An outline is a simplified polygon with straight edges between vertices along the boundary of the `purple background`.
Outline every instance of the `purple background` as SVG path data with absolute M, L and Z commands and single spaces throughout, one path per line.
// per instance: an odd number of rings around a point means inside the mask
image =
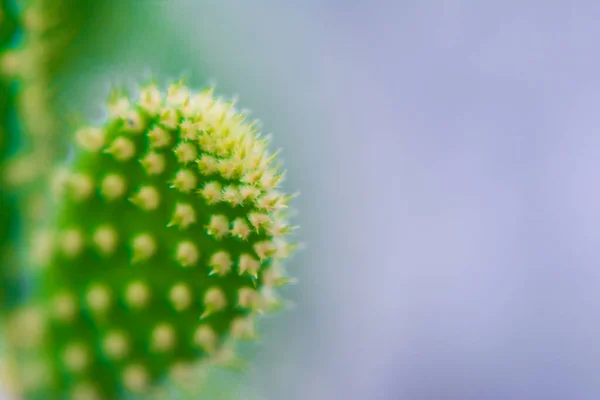
M 598 314 L 600 281 L 598 236 L 600 209 L 598 182 L 600 67 L 598 52 L 600 4 L 587 2 L 509 2 L 444 1 L 402 2 L 367 2 L 317 1 L 309 12 L 320 53 L 319 73 L 324 86 L 335 95 L 326 100 L 330 125 L 304 139 L 327 136 L 325 147 L 300 147 L 305 153 L 292 160 L 304 164 L 316 187 L 304 181 L 300 212 L 321 211 L 318 222 L 303 214 L 308 248 L 296 261 L 302 283 L 294 289 L 299 304 L 285 326 L 271 323 L 281 338 L 272 362 L 262 367 L 270 399 L 597 399 L 600 395 L 600 320 Z

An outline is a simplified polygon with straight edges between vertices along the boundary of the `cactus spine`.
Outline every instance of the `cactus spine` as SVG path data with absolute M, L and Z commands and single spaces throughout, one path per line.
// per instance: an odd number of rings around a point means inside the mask
M 214 98 L 212 88 L 195 93 L 180 82 L 170 85 L 165 95 L 153 83 L 144 87 L 137 103 L 115 91 L 108 104 L 110 118 L 103 127 L 82 127 L 75 133 L 76 148 L 74 160 L 55 182 L 59 202 L 53 226 L 56 239 L 51 253 L 47 254 L 40 291 L 44 306 L 33 311 L 44 353 L 44 375 L 28 389 L 42 393 L 69 394 L 78 398 L 116 398 L 122 393 L 145 394 L 158 381 L 169 374 L 180 378 L 199 360 L 224 360 L 230 340 L 253 339 L 256 335 L 254 324 L 258 315 L 276 308 L 280 303 L 273 289 L 289 281 L 280 262 L 289 256 L 294 246 L 285 239 L 292 229 L 286 220 L 286 208 L 291 197 L 277 190 L 283 177 L 276 155 L 268 151 L 268 137 L 260 136 L 256 122 L 251 122 L 229 102 Z

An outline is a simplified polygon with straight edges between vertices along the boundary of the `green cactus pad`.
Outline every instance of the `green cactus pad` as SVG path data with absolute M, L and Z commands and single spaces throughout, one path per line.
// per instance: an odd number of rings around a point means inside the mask
M 90 13 L 93 2 L 86 0 L 0 0 L 0 80 L 6 82 L 13 91 L 11 98 L 11 132 L 10 157 L 2 161 L 1 181 L 17 200 L 17 211 L 19 222 L 18 240 L 25 244 L 35 240 L 41 235 L 49 208 L 45 198 L 50 173 L 58 160 L 62 159 L 66 153 L 64 144 L 65 122 L 59 109 L 61 84 L 58 80 L 74 55 L 71 49 L 83 26 L 93 17 Z M 21 273 L 31 274 L 29 254 L 17 254 L 10 264 Z M 18 24 L 18 34 L 9 38 L 6 34 Z M 17 236 L 12 234 L 13 247 L 17 242 Z M 2 43 L 3 38 L 10 39 L 6 43 Z M 0 103 L 4 100 L 0 92 Z M 0 258 L 0 264 L 7 259 Z M 15 128 L 18 124 L 18 134 Z
M 49 207 L 45 197 L 48 179 L 53 166 L 65 154 L 62 142 L 62 120 L 58 116 L 55 78 L 64 64 L 66 53 L 82 24 L 83 10 L 88 8 L 88 1 L 72 0 L 30 0 L 24 1 L 0 0 L 0 284 L 2 285 L 0 319 L 27 300 L 27 290 L 19 281 L 27 279 L 34 273 L 29 251 L 24 251 L 25 246 L 43 236 Z
M 9 198 L 8 192 L 4 181 L 5 177 L 5 164 L 12 146 L 14 145 L 16 128 L 11 120 L 14 109 L 14 94 L 9 81 L 0 75 L 0 304 L 4 304 L 9 295 L 11 288 L 10 282 L 14 271 L 8 268 L 7 261 L 13 258 L 9 251 L 10 237 L 14 228 L 16 208 L 13 200 Z M 7 0 L 0 0 L 0 57 L 13 40 L 17 30 L 16 18 L 10 8 Z
M 145 394 L 156 382 L 170 374 L 181 376 L 195 362 L 224 356 L 228 340 L 256 338 L 254 322 L 257 315 L 278 305 L 273 288 L 287 282 L 280 260 L 288 257 L 293 246 L 284 239 L 292 228 L 286 222 L 286 208 L 291 197 L 277 190 L 283 176 L 273 154 L 268 152 L 268 138 L 260 135 L 256 123 L 248 121 L 246 115 L 235 110 L 233 103 L 214 98 L 212 88 L 194 94 L 180 82 L 169 86 L 166 95 L 154 85 L 143 86 L 138 102 L 133 102 L 126 96 L 113 93 L 108 105 L 110 117 L 105 126 L 80 128 L 75 135 L 77 146 L 73 161 L 55 183 L 59 200 L 52 251 L 44 264 L 43 285 L 44 314 L 47 318 L 44 339 L 48 373 L 36 389 L 85 398 L 116 398 L 122 393 Z
M 0 47 L 3 47 L 12 40 L 14 33 L 16 29 L 16 19 L 11 11 L 9 7 L 9 0 L 0 0 Z

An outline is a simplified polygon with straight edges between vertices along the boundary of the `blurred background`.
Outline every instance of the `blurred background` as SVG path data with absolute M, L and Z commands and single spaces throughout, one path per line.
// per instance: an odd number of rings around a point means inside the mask
M 600 4 L 532 1 L 481 2 L 464 0 L 361 2 L 334 0 L 291 2 L 257 1 L 137 1 L 111 6 L 112 24 L 92 23 L 65 88 L 62 100 L 84 116 L 98 118 L 111 82 L 126 83 L 152 75 L 163 81 L 184 76 L 195 86 L 216 82 L 220 94 L 239 95 L 241 108 L 250 108 L 282 149 L 288 173 L 285 189 L 302 193 L 295 203 L 305 249 L 294 258 L 289 269 L 300 281 L 284 293 L 296 306 L 262 323 L 262 345 L 248 351 L 254 354 L 255 364 L 239 389 L 239 399 L 289 400 L 549 399 L 597 399 L 600 395 L 599 261 L 600 191 L 595 189 L 600 147 L 599 123 L 600 59 L 596 53 Z

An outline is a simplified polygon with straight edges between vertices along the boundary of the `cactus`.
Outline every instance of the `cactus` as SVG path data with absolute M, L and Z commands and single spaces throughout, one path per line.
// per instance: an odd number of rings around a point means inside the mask
M 55 232 L 51 250 L 42 259 L 44 268 L 39 290 L 39 307 L 31 309 L 26 319 L 29 333 L 40 340 L 46 373 L 26 389 L 38 393 L 85 398 L 116 398 L 123 393 L 144 395 L 165 376 L 181 379 L 201 360 L 231 362 L 230 341 L 256 338 L 255 321 L 260 314 L 277 308 L 281 304 L 273 289 L 289 282 L 280 260 L 289 257 L 295 246 L 286 239 L 292 228 L 287 222 L 286 209 L 291 197 L 277 190 L 283 176 L 276 155 L 269 152 L 269 137 L 260 136 L 257 123 L 235 109 L 235 104 L 214 97 L 212 88 L 195 93 L 178 81 L 163 94 L 154 83 L 144 86 L 136 103 L 119 91 L 113 92 L 108 102 L 109 120 L 101 127 L 79 127 L 74 138 L 77 145 L 71 163 L 56 177 L 54 186 L 58 202 L 52 228 Z
M 10 113 L 12 106 L 12 95 L 9 82 L 0 76 L 0 172 L 2 172 L 2 168 L 8 152 L 13 135 L 9 134 L 11 130 L 9 123 Z M 0 0 L 0 54 L 11 42 L 16 30 L 16 21 L 8 6 L 8 0 Z M 0 226 L 2 229 L 0 232 L 0 250 L 6 242 L 9 213 L 3 211 L 0 215 Z M 6 206 L 6 194 L 0 189 L 0 204 Z M 3 206 L 1 210 L 7 210 Z
M 19 239 L 28 242 L 42 236 L 38 232 L 48 211 L 48 205 L 44 196 L 48 175 L 57 159 L 63 156 L 65 148 L 60 139 L 63 126 L 56 108 L 54 78 L 64 63 L 68 48 L 78 32 L 83 21 L 81 17 L 87 2 L 75 0 L 29 0 L 17 9 L 21 30 L 18 40 L 14 40 L 0 52 L 0 80 L 17 89 L 14 94 L 13 112 L 18 125 L 20 137 L 13 135 L 11 147 L 11 158 L 0 161 L 2 172 L 1 186 L 13 193 L 18 200 L 18 211 L 12 214 L 20 219 Z M 31 261 L 28 254 L 20 254 L 17 259 L 11 257 L 11 267 L 30 267 Z M 6 257 L 0 253 L 0 267 L 5 268 Z M 8 5 L 8 1 L 2 0 L 4 5 Z
M 47 180 L 47 174 L 53 160 L 60 156 L 64 146 L 60 146 L 58 138 L 62 127 L 59 116 L 54 107 L 56 100 L 54 96 L 53 80 L 64 63 L 68 47 L 76 36 L 82 22 L 81 17 L 84 2 L 73 0 L 33 0 L 27 2 L 20 15 L 22 30 L 22 38 L 9 49 L 0 54 L 0 72 L 5 78 L 19 83 L 19 89 L 16 96 L 17 108 L 23 133 L 26 139 L 20 149 L 18 157 L 11 161 L 6 176 L 10 183 L 39 197 L 41 181 Z
M 10 82 L 0 76 L 0 177 L 4 177 L 5 173 L 4 168 L 5 162 L 15 139 L 15 127 L 11 120 L 14 112 L 13 91 Z M 0 260 L 11 259 L 9 248 L 9 238 L 14 227 L 15 206 L 8 193 L 1 179 L 0 180 Z M 15 36 L 17 29 L 16 19 L 6 0 L 0 0 L 0 53 L 6 49 L 12 42 Z M 5 268 L 0 268 L 0 304 L 2 304 L 9 295 L 10 286 L 6 284 L 11 280 L 11 275 L 15 272 L 7 267 Z

